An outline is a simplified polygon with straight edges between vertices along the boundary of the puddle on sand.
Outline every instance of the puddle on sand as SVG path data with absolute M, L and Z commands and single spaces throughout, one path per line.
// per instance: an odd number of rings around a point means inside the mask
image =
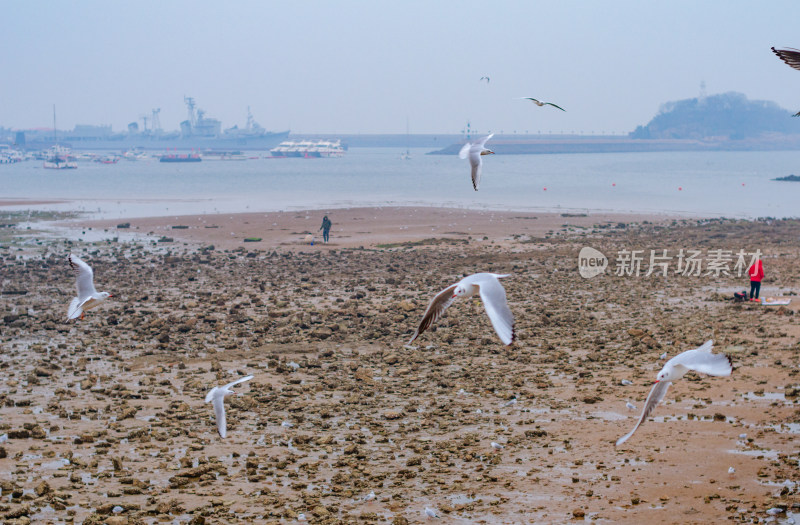
M 781 401 L 786 401 L 784 393 L 780 392 L 765 392 L 760 395 L 753 392 L 749 392 L 742 394 L 742 398 L 749 400 L 758 400 Z
M 766 428 L 774 429 L 777 433 L 784 434 L 800 434 L 800 423 L 778 423 L 780 424 L 770 425 Z
M 778 456 L 778 452 L 774 450 L 764 449 L 766 450 L 742 450 L 730 449 L 725 452 L 733 454 L 737 454 L 749 456 L 753 457 L 757 457 L 762 456 L 767 459 L 776 459 Z

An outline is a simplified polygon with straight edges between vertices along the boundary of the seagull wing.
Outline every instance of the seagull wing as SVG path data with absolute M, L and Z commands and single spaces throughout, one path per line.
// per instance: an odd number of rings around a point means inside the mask
M 630 438 L 645 420 L 652 412 L 658 404 L 665 396 L 668 389 L 671 384 L 671 381 L 659 381 L 661 382 L 656 382 L 648 396 L 642 413 L 639 420 L 633 429 L 627 434 L 617 440 L 615 446 L 619 446 Z
M 525 97 L 523 98 L 531 101 L 537 104 L 541 103 L 540 102 L 539 100 L 531 97 Z
M 212 401 L 216 392 L 219 388 L 220 387 L 213 387 L 207 394 L 205 398 L 205 403 L 208 403 Z
M 514 322 L 513 315 L 508 305 L 505 291 L 502 285 L 497 278 L 493 276 L 489 276 L 475 283 L 479 288 L 479 292 L 487 313 L 497 334 L 505 345 L 511 345 L 515 339 Z
M 550 105 L 554 107 L 563 111 L 565 111 L 564 109 L 557 105 L 553 103 L 548 102 L 544 104 Z
M 442 316 L 445 311 L 453 302 L 455 298 L 453 294 L 458 284 L 455 284 L 443 290 L 435 296 L 428 306 L 416 331 L 408 344 L 410 344 L 423 332 L 427 329 L 437 320 Z
M 230 390 L 230 389 L 238 384 L 251 380 L 254 376 L 253 375 L 249 375 L 228 384 L 223 387 L 224 390 Z
M 459 158 L 464 159 L 466 159 L 472 146 L 472 143 L 468 142 L 464 144 L 459 152 Z
M 213 403 L 217 426 L 218 432 L 221 437 L 224 438 L 226 437 L 226 418 L 224 404 L 224 394 L 220 392 L 216 394 L 213 398 Z
M 479 187 L 482 169 L 482 161 L 480 153 L 477 147 L 475 151 L 470 151 L 469 155 L 469 159 L 471 166 L 471 177 L 473 185 L 475 191 L 478 191 L 478 187 Z
M 491 139 L 494 135 L 493 133 L 485 137 L 480 140 L 481 141 L 476 142 L 476 145 L 480 146 L 480 150 L 484 148 L 487 141 Z
M 81 305 L 81 301 L 78 297 L 74 297 L 71 302 L 68 309 L 68 320 L 75 319 L 81 316 L 83 312 Z
M 724 354 L 712 354 L 713 341 L 708 341 L 704 345 L 697 349 L 684 352 L 671 359 L 673 366 L 677 365 L 681 365 L 687 369 L 713 376 L 729 376 L 732 371 L 732 365 L 731 358 Z
M 788 65 L 796 70 L 800 70 L 800 50 L 790 48 L 788 49 L 778 49 L 771 47 L 772 51 L 783 61 Z
M 93 270 L 89 265 L 73 254 L 69 254 L 68 260 L 71 267 L 76 273 L 76 284 L 78 297 L 82 303 L 83 302 L 97 292 L 96 291 L 93 283 Z

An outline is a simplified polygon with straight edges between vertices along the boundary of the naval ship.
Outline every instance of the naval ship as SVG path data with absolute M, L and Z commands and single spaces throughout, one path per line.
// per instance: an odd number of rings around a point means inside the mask
M 255 121 L 248 106 L 247 111 L 247 124 L 242 128 L 236 126 L 223 130 L 221 122 L 217 119 L 207 117 L 204 111 L 196 106 L 195 100 L 191 97 L 183 97 L 188 111 L 188 119 L 180 123 L 180 131 L 166 132 L 161 130 L 159 119 L 160 108 L 154 109 L 151 116 L 142 117 L 143 129 L 139 128 L 138 122 L 130 123 L 126 132 L 113 132 L 110 126 L 78 125 L 71 131 L 58 130 L 59 142 L 68 146 L 75 150 L 116 150 L 127 151 L 135 148 L 139 150 L 203 150 L 207 149 L 222 150 L 269 150 L 288 138 L 289 130 L 277 132 L 266 130 Z M 15 131 L 14 142 L 18 148 L 29 149 L 46 149 L 53 145 L 53 130 L 41 129 Z M 149 120 L 151 125 L 147 126 Z

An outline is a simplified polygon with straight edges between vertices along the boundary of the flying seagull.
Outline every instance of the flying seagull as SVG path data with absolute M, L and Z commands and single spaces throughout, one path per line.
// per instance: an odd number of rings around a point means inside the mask
M 531 101 L 538 106 L 542 106 L 549 105 L 554 107 L 562 111 L 566 111 L 561 107 L 553 103 L 549 102 L 543 102 L 537 99 L 530 97 L 522 97 L 522 99 L 529 100 Z
M 480 181 L 482 169 L 482 155 L 495 154 L 492 150 L 485 148 L 486 142 L 493 137 L 493 133 L 476 142 L 472 143 L 468 142 L 464 144 L 459 153 L 459 157 L 462 159 L 468 158 L 471 165 L 471 176 L 474 189 L 477 191 Z
M 222 438 L 226 438 L 226 418 L 224 404 L 224 399 L 227 395 L 235 393 L 231 388 L 238 384 L 251 380 L 254 375 L 248 375 L 224 386 L 212 388 L 207 394 L 205 398 L 205 403 L 213 402 L 217 425 L 218 432 Z
M 689 350 L 677 355 L 668 361 L 657 375 L 657 379 L 646 400 L 644 408 L 639 420 L 631 431 L 616 442 L 617 447 L 630 438 L 665 396 L 668 389 L 672 382 L 684 376 L 687 372 L 692 371 L 714 376 L 729 376 L 732 371 L 732 365 L 730 357 L 724 354 L 712 354 L 713 340 L 709 340 L 697 349 Z
M 486 76 L 484 76 L 480 78 L 480 81 L 486 80 L 487 84 L 490 83 L 490 77 Z
M 68 313 L 68 320 L 79 318 L 84 319 L 84 311 L 95 307 L 107 298 L 112 297 L 111 293 L 105 292 L 97 292 L 93 282 L 93 270 L 88 264 L 73 254 L 69 254 L 68 261 L 71 267 L 76 273 L 76 277 L 77 297 L 73 298 L 69 306 Z
M 491 322 L 502 342 L 506 345 L 511 345 L 515 338 L 513 315 L 508 306 L 505 291 L 498 278 L 508 277 L 508 274 L 479 273 L 468 276 L 438 293 L 429 304 L 418 327 L 409 343 L 413 342 L 416 338 L 442 316 L 447 308 L 452 304 L 457 297 L 469 297 L 478 292 Z
M 776 49 L 775 47 L 771 47 L 772 50 L 781 60 L 794 69 L 800 70 L 800 50 L 795 49 L 791 48 L 785 49 Z M 795 113 L 797 114 L 791 115 L 794 117 L 800 116 L 800 112 Z

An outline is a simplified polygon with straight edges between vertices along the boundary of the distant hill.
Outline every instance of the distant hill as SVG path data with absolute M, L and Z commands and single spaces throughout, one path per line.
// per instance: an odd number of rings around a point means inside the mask
M 693 139 L 740 140 L 756 138 L 769 134 L 793 134 L 800 133 L 800 119 L 791 118 L 792 113 L 769 101 L 748 100 L 744 94 L 732 92 L 722 94 L 665 103 L 655 117 L 646 126 L 638 126 L 629 136 L 634 139 Z

